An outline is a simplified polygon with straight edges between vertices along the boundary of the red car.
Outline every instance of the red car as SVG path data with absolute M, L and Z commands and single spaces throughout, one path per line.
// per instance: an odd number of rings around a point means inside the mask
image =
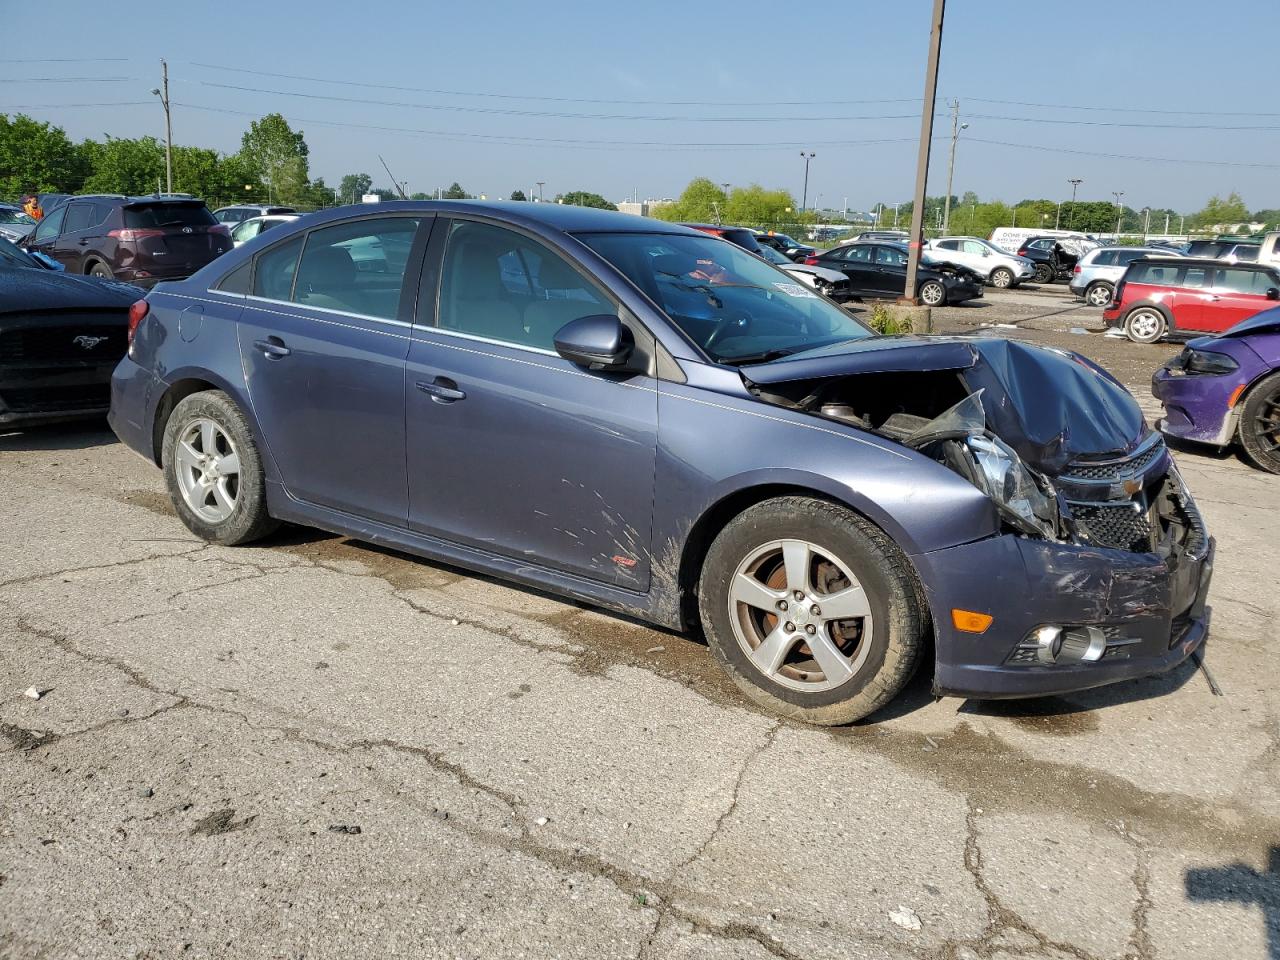
M 1122 328 L 1130 341 L 1153 344 L 1170 334 L 1185 332 L 1220 333 L 1262 310 L 1275 306 L 1280 297 L 1280 273 L 1272 266 L 1244 263 L 1232 264 L 1210 259 L 1169 258 L 1151 257 L 1133 262 L 1117 285 L 1103 315 L 1106 326 Z

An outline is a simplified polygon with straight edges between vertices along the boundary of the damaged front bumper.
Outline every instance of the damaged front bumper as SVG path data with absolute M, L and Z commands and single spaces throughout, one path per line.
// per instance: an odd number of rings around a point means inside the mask
M 937 632 L 935 694 L 988 699 L 1067 693 L 1167 671 L 1182 662 L 1203 643 L 1208 633 L 1210 610 L 1205 604 L 1213 568 L 1214 541 L 1206 537 L 1197 550 L 1180 551 L 1168 556 L 1040 540 L 1009 534 L 915 557 L 927 584 Z M 1043 663 L 1027 653 L 1029 637 L 1046 624 L 1073 630 L 1092 626 L 1106 641 L 1098 659 L 1074 662 Z M 983 610 L 994 617 L 989 628 L 981 634 L 961 632 L 952 626 L 951 609 Z

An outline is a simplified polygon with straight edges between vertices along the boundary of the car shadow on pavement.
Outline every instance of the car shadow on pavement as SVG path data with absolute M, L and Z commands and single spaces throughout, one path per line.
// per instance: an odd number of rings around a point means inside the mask
M 1238 862 L 1215 868 L 1194 868 L 1186 871 L 1185 884 L 1188 899 L 1193 902 L 1214 903 L 1231 903 L 1260 907 L 1267 939 L 1267 960 L 1280 960 L 1280 847 L 1271 846 L 1267 863 L 1260 871 L 1245 863 Z
M 68 450 L 83 449 L 114 444 L 118 442 L 114 434 L 106 425 L 105 420 L 101 420 L 27 428 L 7 433 L 0 427 L 0 453 L 12 451 Z
M 1235 437 L 1229 447 L 1220 447 L 1186 441 L 1163 434 L 1166 445 L 1176 453 L 1184 453 L 1217 463 L 1235 462 L 1261 475 L 1266 475 L 1245 456 Z

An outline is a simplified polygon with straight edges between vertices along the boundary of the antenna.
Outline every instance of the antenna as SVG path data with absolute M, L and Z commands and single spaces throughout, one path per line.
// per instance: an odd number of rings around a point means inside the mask
M 393 185 L 399 194 L 401 199 L 408 199 L 405 194 L 400 182 L 395 178 L 384 159 L 379 154 L 378 159 L 382 164 L 392 181 Z

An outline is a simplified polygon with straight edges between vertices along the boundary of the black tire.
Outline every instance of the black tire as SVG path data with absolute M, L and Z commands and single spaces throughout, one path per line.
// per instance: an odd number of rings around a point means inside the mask
M 1241 445 L 1250 461 L 1263 470 L 1280 475 L 1280 372 L 1274 373 L 1255 384 L 1246 395 L 1241 408 L 1237 431 Z
M 109 266 L 99 261 L 95 261 L 87 272 L 91 276 L 109 280 L 114 278 L 113 273 Z
M 1047 263 L 1037 262 L 1034 266 L 1035 272 L 1033 280 L 1038 284 L 1050 284 L 1054 278 L 1054 272 L 1051 266 Z
M 1012 271 L 1004 267 L 998 267 L 991 272 L 989 279 L 990 286 L 1002 289 L 1008 289 L 1016 286 L 1016 279 Z
M 232 399 L 222 391 L 210 390 L 189 395 L 177 404 L 165 425 L 162 446 L 162 466 L 169 494 L 178 516 L 193 533 L 210 542 L 225 545 L 238 545 L 259 539 L 273 532 L 280 524 L 267 511 L 264 473 L 260 456 L 245 418 Z M 238 484 L 235 506 L 227 518 L 218 522 L 210 522 L 197 514 L 187 502 L 179 482 L 175 453 L 179 438 L 195 421 L 211 420 L 232 442 L 239 461 Z
M 932 307 L 946 305 L 947 295 L 945 286 L 940 281 L 930 280 L 920 285 L 919 292 L 919 298 L 924 304 Z
M 846 508 L 804 496 L 788 496 L 764 501 L 744 511 L 726 526 L 715 539 L 705 559 L 699 583 L 700 618 L 711 650 L 732 681 L 755 703 L 782 716 L 812 724 L 835 725 L 850 723 L 877 711 L 898 694 L 916 670 L 932 630 L 927 605 L 909 562 L 890 538 L 868 520 Z M 730 586 L 740 565 L 767 544 L 790 539 L 805 540 L 840 557 L 863 587 L 871 613 L 873 627 L 865 656 L 854 647 L 858 664 L 848 680 L 814 693 L 783 685 L 755 666 L 735 633 L 735 612 L 730 599 Z M 802 645 L 792 653 L 803 657 Z
M 1126 315 L 1123 324 L 1126 336 L 1133 342 L 1147 344 L 1156 343 L 1164 337 L 1169 327 L 1169 319 L 1159 307 L 1147 305 L 1141 305 L 1131 309 Z
M 1088 305 L 1102 307 L 1109 303 L 1114 292 L 1111 284 L 1101 281 L 1090 284 L 1087 288 L 1083 298 Z

